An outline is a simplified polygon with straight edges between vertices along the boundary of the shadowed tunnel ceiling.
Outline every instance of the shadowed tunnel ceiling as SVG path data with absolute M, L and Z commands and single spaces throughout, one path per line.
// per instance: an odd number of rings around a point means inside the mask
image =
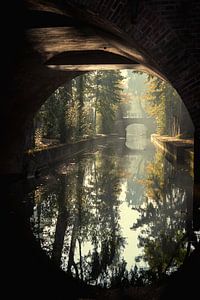
M 187 107 L 195 126 L 196 134 L 199 138 L 200 126 L 200 99 L 199 35 L 199 23 L 200 5 L 198 1 L 184 1 L 130 0 L 86 1 L 76 0 L 72 1 L 68 0 L 62 1 L 25 0 L 13 2 L 11 11 L 8 4 L 5 10 L 10 12 L 9 19 L 15 19 L 22 22 L 7 23 L 5 41 L 5 53 L 4 57 L 5 69 L 4 75 L 5 86 L 9 84 L 9 92 L 5 93 L 2 112 L 2 130 L 7 132 L 4 138 L 4 146 L 1 150 L 4 159 L 1 165 L 1 173 L 19 173 L 21 168 L 21 158 L 26 135 L 28 131 L 30 121 L 49 95 L 61 84 L 84 72 L 96 69 L 104 70 L 111 69 L 131 68 L 156 75 L 170 82 L 178 92 Z

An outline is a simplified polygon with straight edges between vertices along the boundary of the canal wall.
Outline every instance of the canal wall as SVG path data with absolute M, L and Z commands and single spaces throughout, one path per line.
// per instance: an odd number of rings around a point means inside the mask
M 23 164 L 24 176 L 27 178 L 31 178 L 35 177 L 43 171 L 51 167 L 62 160 L 69 159 L 86 151 L 90 151 L 101 142 L 107 142 L 111 137 L 104 135 L 100 135 L 86 140 L 83 140 L 73 143 L 58 145 L 51 146 L 43 149 L 38 149 L 29 151 L 25 153 L 24 158 Z
M 157 134 L 152 134 L 151 137 L 151 142 L 165 153 L 167 159 L 174 164 L 175 163 L 179 164 L 186 163 L 190 171 L 193 173 L 193 166 L 194 152 L 193 147 L 194 149 L 194 143 L 193 139 L 179 139 L 175 137 L 163 136 L 161 136 Z

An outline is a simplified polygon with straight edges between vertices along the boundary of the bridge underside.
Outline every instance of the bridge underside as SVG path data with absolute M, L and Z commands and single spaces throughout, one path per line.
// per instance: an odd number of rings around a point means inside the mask
M 114 128 L 114 132 L 123 137 L 126 137 L 126 131 L 128 126 L 131 125 L 138 124 L 143 125 L 145 126 L 147 131 L 146 132 L 147 136 L 150 136 L 150 134 L 154 133 L 156 129 L 155 121 L 151 118 L 122 118 L 124 119 L 117 120 L 115 123 Z

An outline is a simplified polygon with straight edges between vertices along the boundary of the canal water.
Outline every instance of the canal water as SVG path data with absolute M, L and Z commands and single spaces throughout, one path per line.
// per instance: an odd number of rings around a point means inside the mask
M 100 143 L 93 151 L 87 152 L 57 165 L 29 195 L 34 201 L 34 210 L 31 219 L 32 231 L 42 248 L 57 266 L 61 268 L 69 275 L 92 285 L 99 285 L 104 287 L 117 286 L 125 282 L 137 286 L 151 283 L 156 280 L 165 277 L 178 269 L 193 248 L 191 241 L 192 227 L 192 202 L 193 176 L 185 164 L 173 164 L 167 160 L 162 152 L 154 147 L 146 137 L 145 128 L 132 125 L 127 131 L 126 139 L 115 137 L 111 139 L 109 143 Z

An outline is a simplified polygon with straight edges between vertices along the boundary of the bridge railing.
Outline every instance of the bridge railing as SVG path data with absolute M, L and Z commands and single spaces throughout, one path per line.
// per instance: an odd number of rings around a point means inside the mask
M 131 113 L 133 112 L 129 113 L 125 114 L 127 115 L 123 115 L 123 118 L 143 118 L 144 116 L 144 115 L 136 113 Z

